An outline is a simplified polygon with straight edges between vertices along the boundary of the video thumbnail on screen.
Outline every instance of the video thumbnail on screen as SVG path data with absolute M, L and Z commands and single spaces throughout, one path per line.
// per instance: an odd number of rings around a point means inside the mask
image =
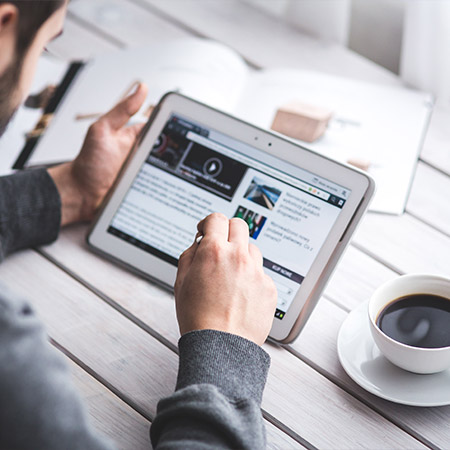
M 160 160 L 162 164 L 169 168 L 175 169 L 184 153 L 189 143 L 189 141 L 181 134 L 171 134 L 161 133 L 157 139 L 151 153 L 151 156 Z

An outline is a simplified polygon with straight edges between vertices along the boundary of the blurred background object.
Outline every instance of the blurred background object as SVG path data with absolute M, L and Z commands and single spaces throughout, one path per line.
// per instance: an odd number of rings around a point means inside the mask
M 402 78 L 406 83 L 431 92 L 440 99 L 448 103 L 450 102 L 450 1 L 441 0 L 433 1 L 416 0 L 408 2 L 405 18 L 403 34 L 403 41 L 401 57 L 400 72 Z
M 406 84 L 419 89 L 427 90 L 445 102 L 450 102 L 450 0 L 416 0 L 412 1 L 400 0 L 240 0 L 251 4 L 294 25 L 304 32 L 318 38 L 343 45 L 395 73 L 400 75 Z

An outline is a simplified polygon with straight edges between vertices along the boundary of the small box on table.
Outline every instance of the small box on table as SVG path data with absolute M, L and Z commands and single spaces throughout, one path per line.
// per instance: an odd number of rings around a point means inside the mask
M 279 107 L 272 124 L 271 129 L 290 137 L 308 142 L 313 142 L 324 134 L 329 121 L 331 119 L 333 112 L 327 108 L 319 107 L 296 101 Z

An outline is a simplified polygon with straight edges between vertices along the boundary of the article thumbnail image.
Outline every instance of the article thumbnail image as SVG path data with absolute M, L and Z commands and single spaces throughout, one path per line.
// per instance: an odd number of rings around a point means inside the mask
M 273 187 L 269 186 L 261 179 L 257 177 L 254 177 L 247 190 L 243 197 L 257 204 L 272 210 L 274 207 L 281 194 L 281 191 Z
M 233 217 L 238 217 L 246 221 L 249 227 L 249 233 L 250 237 L 256 240 L 258 237 L 266 221 L 266 217 L 256 213 L 242 206 L 238 206 L 238 207 Z

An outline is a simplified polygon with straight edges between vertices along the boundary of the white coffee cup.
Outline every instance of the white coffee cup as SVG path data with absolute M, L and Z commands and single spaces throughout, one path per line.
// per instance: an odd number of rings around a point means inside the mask
M 394 364 L 405 370 L 422 374 L 436 373 L 450 368 L 450 347 L 426 348 L 410 346 L 397 341 L 386 335 L 376 324 L 378 316 L 388 304 L 401 297 L 414 294 L 429 294 L 444 297 L 450 300 L 450 279 L 434 275 L 420 274 L 403 275 L 386 283 L 376 290 L 370 299 L 368 308 L 370 328 L 374 340 L 383 355 Z

